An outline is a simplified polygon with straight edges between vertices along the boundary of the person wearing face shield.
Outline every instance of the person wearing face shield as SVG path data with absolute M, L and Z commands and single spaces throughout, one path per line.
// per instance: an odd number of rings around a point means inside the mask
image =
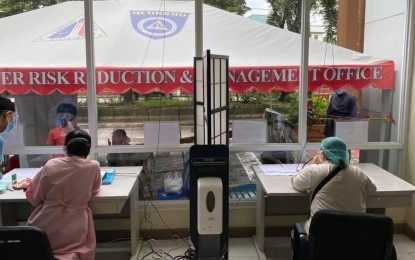
M 56 127 L 50 130 L 47 139 L 46 143 L 49 145 L 58 146 L 62 146 L 64 145 L 66 134 L 74 130 L 78 130 L 80 129 L 75 123 L 75 119 L 77 115 L 77 108 L 73 105 L 69 103 L 61 103 L 57 108 L 57 112 Z
M 324 133 L 326 137 L 330 137 L 335 135 L 335 118 L 357 118 L 358 109 L 357 106 L 357 100 L 356 96 L 346 92 L 347 91 L 340 89 L 342 90 L 336 90 L 334 95 L 330 99 L 326 114 L 327 118 L 334 118 L 329 120 L 326 120 L 325 125 Z
M 377 189 L 375 183 L 359 168 L 349 164 L 350 160 L 350 154 L 346 144 L 340 137 L 329 137 L 322 140 L 320 147 L 320 151 L 312 160 L 310 164 L 297 172 L 291 179 L 292 187 L 298 191 L 313 194 L 315 189 L 328 175 L 336 170 L 337 173 L 332 174 L 333 177 L 316 193 L 310 207 L 310 217 L 306 222 L 304 226 L 308 233 L 310 223 L 314 213 L 323 209 L 344 211 L 351 212 L 365 212 L 367 198 L 375 194 Z
M 8 133 L 12 132 L 15 128 L 17 124 L 18 118 L 18 114 L 15 109 L 15 105 L 10 99 L 0 96 L 0 133 Z M 0 165 L 4 165 L 4 140 L 1 134 L 0 136 Z M 1 180 L 1 176 L 0 174 L 0 178 Z
M 264 117 L 267 121 L 267 143 L 291 143 L 297 141 L 297 135 L 288 122 L 288 119 L 283 115 L 269 108 L 265 109 Z M 289 151 L 265 151 L 260 155 L 261 163 L 266 164 L 283 164 L 287 163 L 289 164 L 294 162 L 293 154 Z

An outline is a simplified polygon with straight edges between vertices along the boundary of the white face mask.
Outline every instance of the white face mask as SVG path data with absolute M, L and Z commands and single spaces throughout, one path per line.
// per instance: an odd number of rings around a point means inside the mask
M 272 132 L 274 136 L 280 138 L 284 138 L 284 133 L 285 125 L 281 123 L 279 122 L 273 125 L 273 127 Z
M 0 164 L 3 162 L 4 158 L 4 140 L 2 136 L 0 134 Z
M 319 155 L 318 161 L 319 159 L 319 163 L 322 163 L 324 160 L 323 154 L 321 152 Z

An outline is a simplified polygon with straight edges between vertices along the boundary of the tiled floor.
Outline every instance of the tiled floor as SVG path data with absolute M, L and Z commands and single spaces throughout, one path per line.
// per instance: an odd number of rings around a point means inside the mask
M 189 246 L 184 240 L 150 240 L 143 243 L 141 247 L 140 254 L 138 259 L 142 260 L 157 259 L 171 259 L 177 256 L 182 256 Z M 252 238 L 230 238 L 229 260 L 257 260 L 258 258 Z M 267 260 L 291 260 L 291 247 L 289 237 L 275 237 L 273 238 L 266 238 L 265 245 L 265 253 L 267 256 Z M 398 260 L 415 260 L 415 242 L 406 236 L 401 234 L 394 235 L 394 242 L 397 252 Z M 129 259 L 128 253 L 118 254 L 111 255 L 103 252 L 102 254 L 97 254 L 96 260 L 110 259 L 125 260 Z M 158 253 L 158 255 L 153 253 L 153 251 Z M 167 254 L 171 256 L 170 258 Z

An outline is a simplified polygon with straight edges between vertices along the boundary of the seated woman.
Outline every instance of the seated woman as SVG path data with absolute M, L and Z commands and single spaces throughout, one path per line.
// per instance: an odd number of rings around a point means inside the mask
M 146 153 L 142 154 L 138 153 L 109 153 L 107 156 L 108 166 L 141 166 L 145 163 L 143 162 L 150 156 Z M 119 128 L 113 131 L 111 141 L 107 142 L 111 145 L 130 145 L 130 139 L 127 135 L 126 130 Z
M 96 240 L 92 212 L 88 205 L 91 196 L 99 191 L 101 186 L 101 180 L 100 167 L 98 161 L 86 159 L 90 151 L 91 139 L 88 133 L 82 130 L 75 130 L 67 134 L 65 138 L 64 148 L 66 153 L 66 157 L 50 159 L 33 179 L 26 192 L 27 200 L 36 208 L 32 213 L 27 222 L 28 226 L 34 226 L 43 229 L 47 234 L 56 260 L 73 259 L 91 260 L 95 259 Z

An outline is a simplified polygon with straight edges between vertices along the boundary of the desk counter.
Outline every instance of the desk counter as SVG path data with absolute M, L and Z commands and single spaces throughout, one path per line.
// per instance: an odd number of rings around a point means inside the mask
M 110 185 L 102 185 L 101 190 L 91 198 L 89 205 L 93 212 L 93 214 L 119 214 L 129 199 L 130 204 L 130 214 L 131 236 L 131 259 L 137 259 L 140 247 L 139 238 L 139 231 L 138 186 L 138 179 L 142 170 L 142 166 L 135 166 L 133 167 L 103 167 L 102 170 L 109 169 L 115 169 L 116 174 L 113 181 Z M 14 191 L 7 191 L 0 195 L 0 203 L 27 203 L 24 191 L 19 190 Z M 0 226 L 2 225 L 3 218 L 0 204 Z
M 415 191 L 415 186 L 407 182 L 387 171 L 372 163 L 360 163 L 356 164 L 352 164 L 362 169 L 366 175 L 370 177 L 376 183 L 377 189 L 375 196 L 369 198 L 367 202 L 368 208 L 406 207 L 411 206 L 412 200 L 411 196 Z M 291 176 L 284 176 L 266 175 L 257 164 L 252 166 L 258 179 L 258 182 L 266 197 L 281 196 L 286 198 L 305 197 L 308 201 L 310 194 L 300 192 L 292 188 L 291 183 Z
M 258 165 L 254 165 L 253 169 L 258 179 L 257 184 L 256 232 L 255 242 L 260 259 L 266 259 L 264 253 L 264 243 L 265 231 L 264 218 L 268 215 L 307 215 L 309 211 L 310 203 L 309 204 L 310 194 L 299 192 L 292 188 L 291 183 L 291 176 L 284 176 L 266 175 Z M 359 163 L 354 165 L 360 168 L 376 183 L 377 189 L 376 194 L 368 199 L 367 203 L 367 207 L 371 209 L 381 209 L 393 207 L 408 207 L 412 206 L 412 194 L 415 193 L 415 186 L 403 180 L 378 166 L 371 163 Z

